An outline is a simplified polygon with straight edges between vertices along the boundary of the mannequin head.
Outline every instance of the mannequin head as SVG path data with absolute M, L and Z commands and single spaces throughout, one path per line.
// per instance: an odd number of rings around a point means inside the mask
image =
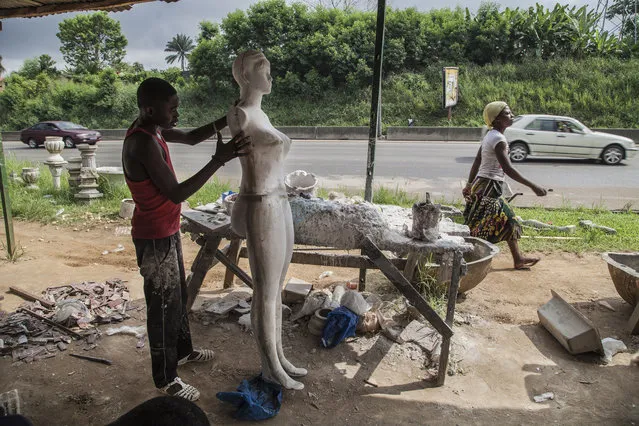
M 271 93 L 272 79 L 270 73 L 270 63 L 261 51 L 250 50 L 240 54 L 233 63 L 232 72 L 234 78 L 239 85 L 241 92 L 240 96 L 243 100 L 250 93 L 262 95 Z

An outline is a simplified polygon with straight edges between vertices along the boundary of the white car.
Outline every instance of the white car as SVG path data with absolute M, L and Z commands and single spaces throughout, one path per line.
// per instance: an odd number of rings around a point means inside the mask
M 613 165 L 619 164 L 622 160 L 634 157 L 637 151 L 634 141 L 630 138 L 591 130 L 574 118 L 560 116 L 542 115 L 520 115 L 515 118 L 512 126 L 506 129 L 504 134 L 509 142 L 509 155 L 512 162 L 522 162 L 529 156 L 570 157 L 571 158 L 600 159 L 606 164 Z

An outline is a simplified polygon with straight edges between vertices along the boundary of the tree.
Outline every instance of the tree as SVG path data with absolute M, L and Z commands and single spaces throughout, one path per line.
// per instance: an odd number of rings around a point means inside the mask
M 205 40 L 211 40 L 220 33 L 220 29 L 218 24 L 210 21 L 205 20 L 200 22 L 199 25 L 200 33 L 196 42 L 200 43 Z
M 618 18 L 620 22 L 619 27 L 619 35 L 620 39 L 626 38 L 636 42 L 635 37 L 637 29 L 636 27 L 639 23 L 637 13 L 639 9 L 639 5 L 636 0 L 614 0 L 611 6 L 607 8 L 606 18 L 609 19 Z
M 357 9 L 370 11 L 376 8 L 377 2 L 376 0 L 305 0 L 305 3 L 312 7 L 319 7 L 336 9 L 349 10 Z
M 59 72 L 55 66 L 56 63 L 47 53 L 35 58 L 25 60 L 19 72 L 23 77 L 30 79 L 35 79 L 39 74 L 43 73 L 49 76 L 55 76 L 59 74 Z
M 185 62 L 187 59 L 189 54 L 195 47 L 192 39 L 184 34 L 177 34 L 173 39 L 166 44 L 165 52 L 173 52 L 172 54 L 168 55 L 165 59 L 168 64 L 173 64 L 177 59 L 180 63 L 183 72 L 185 69 Z
M 108 16 L 106 12 L 97 12 L 92 14 L 80 15 L 66 19 L 59 24 L 59 31 L 57 35 L 62 44 L 60 49 L 66 62 L 78 73 L 96 73 L 108 66 L 114 66 L 123 60 L 128 41 L 121 32 L 120 23 Z
M 2 62 L 2 56 L 0 56 L 0 76 L 5 73 L 6 69 L 3 67 Z

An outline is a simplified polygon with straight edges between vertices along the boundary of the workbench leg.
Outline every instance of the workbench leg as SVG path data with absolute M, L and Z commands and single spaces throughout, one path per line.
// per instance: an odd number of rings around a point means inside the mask
M 445 322 L 452 330 L 454 319 L 455 307 L 462 269 L 463 254 L 459 251 L 455 251 L 453 258 L 452 264 L 451 279 L 448 291 L 447 310 Z M 443 336 L 442 340 L 438 374 L 436 383 L 438 387 L 444 384 L 448 368 L 448 361 L 450 349 L 451 336 Z
M 409 282 L 413 282 L 414 274 L 415 276 L 415 271 L 419 262 L 422 258 L 422 255 L 412 252 L 407 255 L 406 262 L 404 269 L 403 274 Z
M 229 259 L 223 251 L 217 249 L 216 255 L 217 259 L 229 269 L 236 276 L 249 287 L 252 289 L 253 287 L 253 283 L 251 277 Z
M 187 287 L 187 312 L 190 312 L 191 309 L 207 273 L 218 261 L 215 255 L 222 238 L 213 238 L 211 239 L 206 239 L 202 242 L 201 247 L 191 267 L 191 271 L 186 281 Z
M 239 253 L 241 245 L 241 239 L 235 239 L 230 241 L 230 247 L 227 256 L 233 264 L 237 265 L 239 258 Z M 233 282 L 235 275 L 232 270 L 227 267 L 225 275 L 223 288 L 225 289 L 229 288 L 233 286 Z
M 388 259 L 370 239 L 366 237 L 363 242 L 363 248 L 370 259 L 391 282 L 443 337 L 450 337 L 453 333 L 449 325 L 444 321 L 415 288 Z
M 365 291 L 366 287 L 366 279 L 367 269 L 365 268 L 360 268 L 359 272 L 359 276 L 358 291 L 362 292 Z M 365 250 L 362 250 L 360 254 L 365 255 Z

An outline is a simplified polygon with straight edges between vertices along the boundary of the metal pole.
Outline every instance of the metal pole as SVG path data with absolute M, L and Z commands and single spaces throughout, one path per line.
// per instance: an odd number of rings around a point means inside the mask
M 8 189 L 8 181 L 6 171 L 6 165 L 1 135 L 0 136 L 0 198 L 2 206 L 2 212 L 4 221 L 7 245 L 7 252 L 10 259 L 13 259 L 16 248 L 13 227 L 12 214 Z
M 370 115 L 369 141 L 368 146 L 366 182 L 364 200 L 371 202 L 373 193 L 372 189 L 375 160 L 375 150 L 379 125 L 378 121 L 381 92 L 381 81 L 383 57 L 383 50 L 385 26 L 385 22 L 386 0 L 378 0 L 375 53 L 374 62 L 374 70 L 372 89 L 372 97 Z
M 606 17 L 608 5 L 608 0 L 606 0 L 603 11 L 603 18 L 601 28 L 601 32 L 605 31 L 604 30 Z
M 378 0 L 375 49 L 371 105 L 369 127 L 369 138 L 367 158 L 367 169 L 365 191 L 364 197 L 366 201 L 372 202 L 373 194 L 373 182 L 375 159 L 375 153 L 376 143 L 381 127 L 381 83 L 385 26 L 385 22 L 386 0 Z M 364 291 L 366 287 L 366 268 L 361 268 L 359 276 L 359 291 Z M 361 254 L 365 254 L 364 249 Z

